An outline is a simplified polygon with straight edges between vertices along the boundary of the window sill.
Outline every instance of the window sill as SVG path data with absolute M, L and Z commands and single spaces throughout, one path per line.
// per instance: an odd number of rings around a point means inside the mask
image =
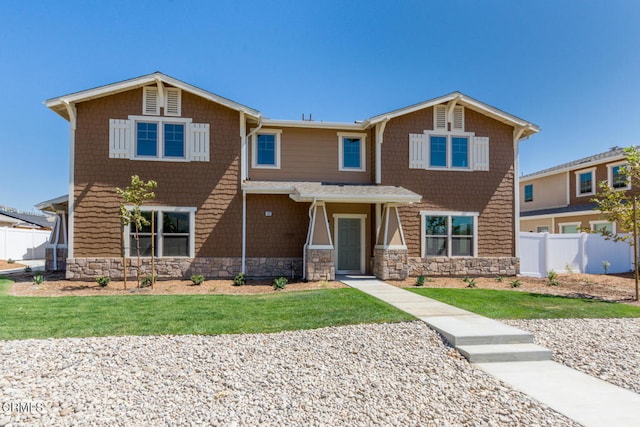
M 279 170 L 281 166 L 277 165 L 254 165 L 256 164 L 252 165 L 252 169 L 264 169 Z
M 180 158 L 176 157 L 176 158 L 167 157 L 163 158 L 153 157 L 140 156 L 136 156 L 131 158 L 128 160 L 141 161 L 149 161 L 170 162 L 190 162 L 190 160 L 186 158 Z
M 339 171 L 344 172 L 366 172 L 366 169 L 348 168 L 339 168 Z

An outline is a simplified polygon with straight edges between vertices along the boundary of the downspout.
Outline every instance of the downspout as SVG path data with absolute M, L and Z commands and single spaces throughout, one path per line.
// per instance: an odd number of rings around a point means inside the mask
M 74 182 L 75 168 L 74 164 L 75 158 L 75 132 L 77 124 L 77 113 L 75 105 L 66 100 L 62 100 L 62 102 L 65 106 L 69 115 L 70 127 L 70 138 L 69 161 L 69 186 L 68 209 L 69 218 L 68 231 L 68 239 L 67 258 L 73 258 L 74 244 L 73 246 L 74 228 Z
M 514 257 L 519 258 L 520 213 L 520 201 L 519 178 L 519 142 L 526 128 L 524 127 L 515 128 L 513 136 L 514 164 L 514 242 Z
M 307 281 L 306 270 L 306 254 L 310 239 L 313 237 L 311 235 L 313 226 L 312 222 L 314 221 L 314 216 L 312 213 L 318 200 L 314 197 L 313 201 L 309 209 L 308 214 L 310 220 L 308 229 L 307 238 L 303 247 L 303 266 L 302 264 L 303 272 L 302 277 L 303 281 Z
M 59 240 L 61 224 L 61 217 L 59 213 L 60 212 L 56 212 L 56 226 L 55 224 L 56 229 L 55 238 L 53 244 L 53 271 L 57 271 L 58 270 L 57 265 L 57 251 Z
M 258 116 L 258 127 L 246 135 L 246 126 L 244 118 L 244 113 L 240 111 L 240 126 L 242 146 L 241 149 L 241 186 L 248 178 L 248 141 L 262 126 L 262 116 Z M 241 271 L 246 274 L 246 238 L 247 220 L 246 197 L 246 190 L 242 190 L 243 195 L 242 204 L 242 250 Z

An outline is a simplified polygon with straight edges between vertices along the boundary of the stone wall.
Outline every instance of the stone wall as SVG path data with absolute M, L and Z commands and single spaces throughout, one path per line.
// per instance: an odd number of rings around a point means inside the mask
M 241 257 L 231 257 L 209 258 L 198 258 L 159 258 L 155 260 L 155 274 L 161 279 L 178 278 L 188 278 L 192 275 L 202 275 L 207 278 L 224 279 L 233 279 L 241 270 Z M 106 276 L 116 279 L 123 279 L 122 258 L 69 258 L 67 262 L 66 275 L 67 279 L 92 279 L 99 276 Z M 284 276 L 290 279 L 293 269 L 295 277 L 299 278 L 302 274 L 302 258 L 246 258 L 247 277 L 273 277 Z M 127 258 L 127 278 L 136 278 L 137 258 Z M 151 275 L 151 260 L 147 258 L 142 258 L 142 275 Z
M 331 280 L 335 280 L 335 251 L 332 249 L 307 249 L 306 261 L 307 265 L 306 279 L 310 281 Z
M 45 247 L 45 271 L 64 271 L 66 268 L 66 264 L 68 252 L 67 248 L 62 248 L 58 247 L 56 250 L 57 254 L 56 265 L 54 265 L 54 247 Z
M 376 248 L 374 251 L 374 259 L 373 274 L 378 278 L 382 280 L 401 280 L 406 279 L 409 273 L 408 262 L 408 249 L 380 249 Z
M 519 259 L 515 257 L 457 257 L 453 258 L 441 257 L 430 257 L 426 258 L 414 257 L 408 257 L 409 272 L 409 276 L 417 276 L 421 275 L 430 276 L 447 276 L 490 275 L 513 276 L 519 274 Z

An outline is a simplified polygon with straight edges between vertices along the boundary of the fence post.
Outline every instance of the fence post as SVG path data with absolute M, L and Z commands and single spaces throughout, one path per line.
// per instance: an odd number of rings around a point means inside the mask
M 580 237 L 580 247 L 579 251 L 580 255 L 580 263 L 579 267 L 580 269 L 580 273 L 586 273 L 587 256 L 586 255 L 586 241 L 588 236 L 587 233 L 581 232 Z
M 550 253 L 550 238 L 551 234 L 549 233 L 544 233 L 543 246 L 544 259 L 543 266 L 542 277 L 546 276 L 549 270 L 549 267 L 551 263 L 550 258 L 551 254 Z

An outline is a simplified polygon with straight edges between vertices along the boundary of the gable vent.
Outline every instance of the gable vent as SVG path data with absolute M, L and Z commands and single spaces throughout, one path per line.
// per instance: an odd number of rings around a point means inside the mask
M 181 90 L 176 88 L 166 88 L 166 96 L 165 115 L 170 116 L 181 116 Z
M 448 130 L 447 127 L 446 106 L 442 105 L 435 105 L 434 108 L 434 130 Z
M 464 131 L 464 107 L 460 106 L 455 106 L 454 109 L 453 113 L 452 130 L 463 131 Z
M 160 110 L 159 99 L 158 88 L 153 86 L 148 86 L 143 88 L 143 115 L 160 115 Z

